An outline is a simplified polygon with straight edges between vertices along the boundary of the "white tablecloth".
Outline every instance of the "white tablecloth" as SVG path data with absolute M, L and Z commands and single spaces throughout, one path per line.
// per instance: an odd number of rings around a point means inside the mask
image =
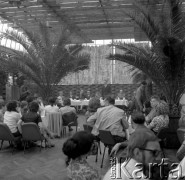
M 71 100 L 71 106 L 88 106 L 89 102 L 89 100 Z M 123 105 L 127 106 L 128 105 L 128 101 L 126 99 L 124 100 L 115 100 L 115 105 Z M 103 107 L 104 103 L 103 100 L 101 100 L 101 104 Z

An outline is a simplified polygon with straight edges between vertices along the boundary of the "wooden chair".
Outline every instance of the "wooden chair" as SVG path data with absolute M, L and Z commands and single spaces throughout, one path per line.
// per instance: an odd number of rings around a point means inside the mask
M 26 123 L 22 124 L 22 135 L 24 147 L 24 154 L 25 152 L 26 143 L 30 141 L 40 141 L 41 143 L 40 148 L 40 152 L 42 147 L 42 142 L 45 141 L 45 147 L 46 145 L 46 141 L 44 137 L 40 132 L 40 130 L 37 124 L 33 123 Z
M 104 149 L 101 165 L 101 169 L 103 166 L 103 162 L 106 148 L 110 146 L 114 146 L 116 143 L 110 131 L 104 130 L 99 130 L 99 136 L 100 140 L 104 145 Z
M 0 136 L 1 144 L 0 151 L 2 148 L 4 140 L 5 141 L 9 141 L 9 144 L 13 147 L 12 150 L 12 155 L 15 148 L 14 144 L 12 143 L 17 141 L 20 140 L 21 137 L 14 137 L 9 128 L 5 123 L 0 123 Z

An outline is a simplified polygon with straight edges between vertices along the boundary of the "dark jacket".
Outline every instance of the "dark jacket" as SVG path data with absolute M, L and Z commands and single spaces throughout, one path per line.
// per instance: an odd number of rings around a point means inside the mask
M 102 96 L 104 100 L 107 96 L 111 96 L 111 87 L 112 86 L 108 85 L 105 87 L 103 84 L 102 91 Z

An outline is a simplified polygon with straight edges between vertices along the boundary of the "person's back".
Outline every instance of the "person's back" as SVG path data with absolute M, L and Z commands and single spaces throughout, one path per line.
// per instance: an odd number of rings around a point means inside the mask
M 117 141 L 124 141 L 127 137 L 128 136 L 127 131 L 129 126 L 126 120 L 126 115 L 125 117 L 124 111 L 114 106 L 115 101 L 113 98 L 109 97 L 108 96 L 105 100 L 105 103 L 106 107 L 100 108 L 97 111 L 94 115 L 94 116 L 96 119 L 96 121 L 93 128 L 92 133 L 93 134 L 97 136 L 99 134 L 99 130 L 109 130 L 113 136 L 116 142 Z
M 23 114 L 22 118 L 21 118 L 24 123 L 28 123 L 32 122 L 37 124 L 38 126 L 42 121 L 41 116 L 37 113 L 39 109 L 39 107 L 38 103 L 33 101 L 33 102 L 30 103 L 29 110 L 27 113 Z
M 23 115 L 22 118 L 21 118 L 24 123 L 28 123 L 33 122 L 37 124 L 37 126 L 39 122 L 42 122 L 41 118 L 39 114 L 34 112 L 29 111 Z
M 67 106 L 63 106 L 65 107 L 62 107 L 58 110 L 63 114 L 70 112 L 74 112 L 76 115 L 76 109 L 73 107 Z
M 56 100 L 54 99 L 56 98 L 50 97 L 49 99 L 49 103 L 50 105 L 45 106 L 45 112 L 46 114 L 51 113 L 59 112 L 59 110 L 58 106 L 55 105 Z
M 63 103 L 64 107 L 61 107 L 59 111 L 63 114 L 70 112 L 74 112 L 76 115 L 76 109 L 75 108 L 70 106 L 71 104 L 71 100 L 69 98 L 65 98 L 63 101 Z

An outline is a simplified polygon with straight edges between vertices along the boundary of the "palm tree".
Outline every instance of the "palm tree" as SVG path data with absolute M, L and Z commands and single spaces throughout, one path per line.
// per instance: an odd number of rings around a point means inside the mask
M 24 28 L 23 29 L 24 34 L 17 33 L 17 31 L 13 30 L 8 30 L 4 33 L 0 37 L 9 39 L 23 46 L 23 51 L 19 51 L 14 49 L 6 48 L 0 53 L 5 56 L 1 56 L 0 61 L 3 66 L 11 72 L 19 72 L 26 77 L 34 82 L 40 88 L 42 96 L 45 98 L 53 94 L 53 87 L 60 82 L 61 78 L 65 77 L 68 73 L 86 69 L 88 66 L 90 61 L 90 57 L 86 52 L 82 52 L 83 46 L 81 45 L 70 45 L 70 35 L 66 28 L 63 28 L 59 36 L 53 38 L 50 33 L 48 28 L 44 24 L 40 24 L 39 29 L 39 34 L 29 31 Z M 8 56 L 6 55 L 8 51 Z
M 143 5 L 139 3 L 134 2 L 134 6 L 137 11 L 135 12 L 126 12 L 127 15 L 132 18 L 135 23 L 141 28 L 146 35 L 148 39 L 151 43 L 151 48 L 149 45 L 143 46 L 135 44 L 131 44 L 115 43 L 116 47 L 124 51 L 126 53 L 120 54 L 110 55 L 109 59 L 113 58 L 117 60 L 125 62 L 135 67 L 145 73 L 162 91 L 165 95 L 170 105 L 178 105 L 179 100 L 185 88 L 185 25 L 185 21 L 183 9 L 182 1 L 178 0 L 164 0 L 162 5 L 157 10 L 156 16 L 154 16 L 152 12 Z

